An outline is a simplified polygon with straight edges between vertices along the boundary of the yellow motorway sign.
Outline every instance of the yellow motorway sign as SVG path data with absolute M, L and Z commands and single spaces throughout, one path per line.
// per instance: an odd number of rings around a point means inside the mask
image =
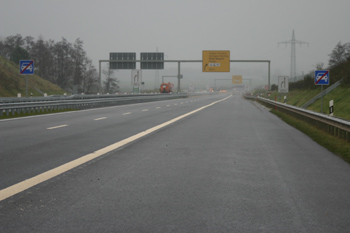
M 207 51 L 203 51 L 202 58 L 202 71 L 205 72 L 230 72 L 230 51 L 213 51 L 205 50 Z
M 242 84 L 242 76 L 240 75 L 233 75 L 232 78 L 232 83 L 235 84 Z

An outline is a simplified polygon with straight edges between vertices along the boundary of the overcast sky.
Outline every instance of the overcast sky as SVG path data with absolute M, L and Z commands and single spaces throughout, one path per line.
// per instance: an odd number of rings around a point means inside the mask
M 77 38 L 83 39 L 85 49 L 89 58 L 93 60 L 94 65 L 98 69 L 98 60 L 109 59 L 109 52 L 136 52 L 138 60 L 141 52 L 155 52 L 158 47 L 158 52 L 164 52 L 165 60 L 202 60 L 202 50 L 230 50 L 231 60 L 238 59 L 254 59 L 271 60 L 271 68 L 272 76 L 285 75 L 290 76 L 291 46 L 277 43 L 292 40 L 292 31 L 295 30 L 296 40 L 308 42 L 309 45 L 296 46 L 296 54 L 297 74 L 307 73 L 314 69 L 316 64 L 322 62 L 327 66 L 330 53 L 339 41 L 343 43 L 350 42 L 350 32 L 349 28 L 350 16 L 350 0 L 170 0 L 94 0 L 62 0 L 58 1 L 44 0 L 0 0 L 1 4 L 0 13 L 0 38 L 20 33 L 24 37 L 30 35 L 37 39 L 41 35 L 45 40 L 52 39 L 59 42 L 62 37 L 73 43 Z M 230 77 L 235 74 L 241 74 L 245 77 L 253 78 L 266 77 L 267 65 L 263 64 L 232 64 L 230 73 L 219 73 L 202 74 L 201 63 L 196 64 L 183 64 L 181 68 L 185 82 L 186 76 L 194 76 L 198 79 L 212 80 L 216 77 Z M 168 63 L 159 75 L 177 74 L 177 67 Z M 154 81 L 155 72 L 147 71 L 142 75 L 150 83 Z M 121 70 L 117 75 L 124 75 Z

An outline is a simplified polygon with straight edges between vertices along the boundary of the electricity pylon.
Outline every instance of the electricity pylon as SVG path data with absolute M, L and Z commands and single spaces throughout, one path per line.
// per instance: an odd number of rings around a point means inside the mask
M 279 42 L 278 45 L 281 44 L 286 44 L 284 45 L 291 44 L 291 62 L 290 79 L 295 78 L 296 74 L 296 52 L 295 45 L 298 44 L 301 46 L 303 44 L 307 44 L 309 47 L 309 43 L 307 42 L 306 42 L 295 40 L 295 38 L 294 29 L 292 35 L 292 40 L 289 41 Z
M 154 85 L 154 89 L 157 90 L 159 89 L 159 71 L 157 68 L 155 71 L 155 78 Z M 158 47 L 156 47 L 156 52 L 158 52 Z

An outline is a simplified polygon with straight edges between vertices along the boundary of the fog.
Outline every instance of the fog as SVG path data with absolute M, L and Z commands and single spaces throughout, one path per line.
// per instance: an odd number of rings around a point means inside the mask
M 230 50 L 230 60 L 271 60 L 271 84 L 276 83 L 279 75 L 290 76 L 291 44 L 278 46 L 278 42 L 291 40 L 293 29 L 297 40 L 308 42 L 309 45 L 296 46 L 296 63 L 297 75 L 305 74 L 314 69 L 317 63 L 323 63 L 327 66 L 330 53 L 338 42 L 346 43 L 350 41 L 350 33 L 348 29 L 350 1 L 346 0 L 268 0 L 264 1 L 226 0 L 209 1 L 205 0 L 181 0 L 173 1 L 155 0 L 143 1 L 139 0 L 131 1 L 108 0 L 94 1 L 89 0 L 51 1 L 34 0 L 30 1 L 2 0 L 0 11 L 0 35 L 3 39 L 8 36 L 18 34 L 60 41 L 63 37 L 72 42 L 78 38 L 84 40 L 84 48 L 98 70 L 99 60 L 108 59 L 110 52 L 135 52 L 139 60 L 141 52 L 163 52 L 166 60 L 202 60 L 202 50 Z M 244 79 L 252 79 L 252 85 L 267 85 L 267 64 L 247 63 L 232 63 L 228 73 L 202 73 L 201 63 L 181 63 L 181 71 L 183 78 L 180 83 L 184 89 L 192 83 L 200 89 L 208 85 L 213 85 L 215 78 L 229 78 L 233 75 L 242 75 Z M 146 88 L 153 88 L 159 85 L 162 75 L 177 75 L 177 64 L 165 63 L 164 70 L 154 71 L 144 70 L 142 75 Z M 120 70 L 115 72 L 116 76 L 121 82 L 122 87 L 130 87 L 131 71 Z M 177 84 L 176 79 L 168 80 Z

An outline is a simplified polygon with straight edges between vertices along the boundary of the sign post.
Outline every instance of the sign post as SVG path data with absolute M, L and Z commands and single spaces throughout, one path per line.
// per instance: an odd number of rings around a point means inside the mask
M 321 85 L 321 113 L 323 113 L 323 85 L 329 85 L 330 76 L 329 74 L 329 70 L 316 70 L 315 73 L 315 85 Z
M 28 75 L 33 75 L 34 73 L 34 61 L 32 60 L 20 60 L 20 65 L 19 63 L 20 71 L 19 69 L 20 75 L 26 75 L 26 97 L 28 97 Z
M 131 73 L 131 80 L 132 90 L 133 94 L 140 94 L 142 85 L 143 85 L 142 78 L 142 71 L 140 70 L 132 70 Z
M 288 77 L 280 76 L 278 78 L 278 92 L 283 93 L 288 93 L 289 91 L 289 84 Z

